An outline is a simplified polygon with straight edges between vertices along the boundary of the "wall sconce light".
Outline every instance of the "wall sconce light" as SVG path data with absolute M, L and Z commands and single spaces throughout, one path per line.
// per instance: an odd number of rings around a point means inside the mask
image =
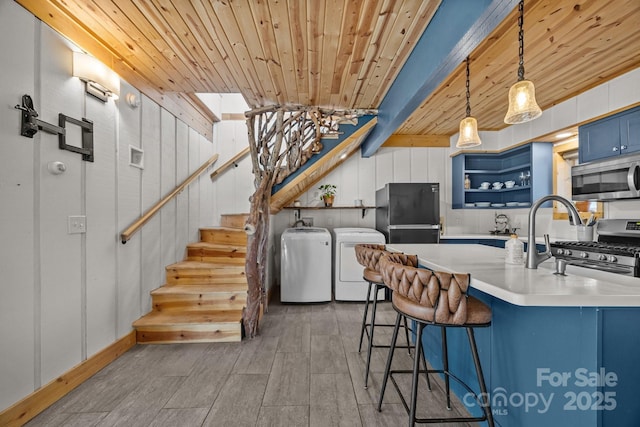
M 120 79 L 117 74 L 92 56 L 79 52 L 73 52 L 73 75 L 86 82 L 86 92 L 91 95 L 105 102 L 107 101 L 109 96 L 113 96 L 117 100 L 120 94 Z
M 141 101 L 139 97 L 132 93 L 127 93 L 125 97 L 125 99 L 128 105 L 132 108 L 137 108 L 141 105 Z

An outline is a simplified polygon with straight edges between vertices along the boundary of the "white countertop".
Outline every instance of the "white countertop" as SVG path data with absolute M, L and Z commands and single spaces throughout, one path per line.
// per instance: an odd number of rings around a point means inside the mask
M 470 239 L 468 240 L 476 239 L 491 239 L 502 240 L 507 241 L 510 237 L 510 235 L 500 234 L 459 234 L 455 235 L 451 234 L 446 234 L 441 236 L 441 240 L 444 239 L 463 239 L 461 240 Z M 520 235 L 519 233 L 518 237 L 521 241 L 526 242 L 528 241 L 528 237 L 525 235 Z M 536 237 L 536 243 L 544 244 L 545 242 L 543 237 Z M 557 240 L 564 240 L 562 239 L 558 239 L 552 236 L 549 241 L 553 242 Z
M 569 265 L 566 270 L 566 276 L 554 275 L 555 263 L 553 258 L 540 264 L 537 269 L 528 269 L 523 266 L 504 264 L 505 249 L 473 244 L 388 244 L 387 249 L 411 254 L 417 254 L 421 265 L 439 271 L 470 273 L 472 287 L 509 303 L 521 306 L 561 306 L 640 307 L 640 278 L 626 276 L 598 271 Z

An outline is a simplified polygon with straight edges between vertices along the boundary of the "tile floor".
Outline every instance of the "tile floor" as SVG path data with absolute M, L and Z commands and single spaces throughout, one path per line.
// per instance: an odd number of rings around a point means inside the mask
M 376 407 L 388 349 L 373 348 L 369 389 L 363 388 L 366 357 L 366 347 L 358 354 L 358 343 L 363 303 L 335 303 L 304 305 L 282 305 L 274 302 L 263 320 L 260 337 L 240 343 L 137 345 L 31 421 L 26 426 L 128 426 L 324 426 L 399 426 L 408 424 L 408 417 L 393 386 L 389 383 L 381 413 Z M 442 410 L 444 396 L 441 385 L 436 385 L 433 392 L 427 391 L 423 381 L 420 392 L 418 415 L 437 414 L 454 417 L 461 405 L 456 401 L 452 411 Z M 413 361 L 405 349 L 398 349 L 394 358 L 394 368 L 409 369 Z M 380 322 L 394 323 L 395 313 L 389 303 L 379 304 L 378 318 Z M 376 328 L 376 342 L 390 342 L 392 328 Z M 410 375 L 398 379 L 403 392 L 409 393 Z M 448 426 L 470 426 L 458 423 Z

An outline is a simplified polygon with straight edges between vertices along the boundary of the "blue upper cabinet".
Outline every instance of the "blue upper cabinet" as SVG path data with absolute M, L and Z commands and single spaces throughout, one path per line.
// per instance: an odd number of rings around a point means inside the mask
M 509 208 L 528 208 L 532 202 L 544 196 L 552 193 L 552 143 L 534 142 L 499 153 L 467 153 L 456 155 L 452 160 L 452 205 L 453 209 L 466 208 L 488 208 L 492 209 Z M 508 187 L 494 188 L 492 184 L 497 181 L 503 184 L 508 181 L 515 181 L 514 187 Z M 470 188 L 464 189 L 465 175 L 470 179 Z M 480 186 L 484 182 L 490 183 L 489 188 L 485 189 Z
M 620 115 L 620 137 L 621 145 L 620 150 L 621 154 L 625 154 L 640 151 L 640 106 Z
M 640 107 L 631 109 L 579 127 L 579 162 L 584 163 L 607 158 L 631 153 L 636 151 L 640 151 Z

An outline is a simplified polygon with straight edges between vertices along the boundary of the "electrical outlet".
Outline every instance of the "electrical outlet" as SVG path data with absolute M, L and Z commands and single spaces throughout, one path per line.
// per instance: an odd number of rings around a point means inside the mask
M 303 217 L 302 220 L 306 226 L 313 226 L 313 217 Z
M 86 233 L 86 216 L 82 215 L 77 216 L 68 216 L 68 234 L 77 234 Z

